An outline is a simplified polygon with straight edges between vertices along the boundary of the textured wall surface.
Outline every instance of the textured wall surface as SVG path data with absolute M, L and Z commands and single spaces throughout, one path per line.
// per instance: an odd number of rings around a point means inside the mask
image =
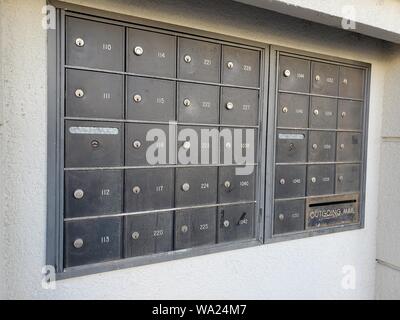
M 400 241 L 400 200 L 399 196 L 400 174 L 400 137 L 399 116 L 400 96 L 398 86 L 400 79 L 400 47 L 392 53 L 394 54 L 389 61 L 389 65 L 385 79 L 385 93 L 383 109 L 382 142 L 382 148 L 380 176 L 380 188 L 377 242 L 377 258 L 393 267 L 383 266 L 377 267 L 377 297 L 384 299 L 400 299 L 400 249 L 399 245 Z
M 41 7 L 45 4 L 45 0 L 1 0 L 0 19 L 5 27 L 2 33 L 1 51 L 4 71 L 1 80 L 7 93 L 4 97 L 4 125 L 0 127 L 2 150 L 2 173 L 4 218 L 2 222 L 6 228 L 1 240 L 4 245 L 0 260 L 5 263 L 5 290 L 8 298 L 50 298 L 77 299 L 100 298 L 144 299 L 203 298 L 298 298 L 315 299 L 346 298 L 365 299 L 374 297 L 376 220 L 378 209 L 378 175 L 379 171 L 381 119 L 385 65 L 385 58 L 382 42 L 268 12 L 225 0 L 220 1 L 170 0 L 159 1 L 121 0 L 73 1 L 77 3 L 137 16 L 296 48 L 372 63 L 371 103 L 367 182 L 366 229 L 216 254 L 72 279 L 58 282 L 56 290 L 44 290 L 41 286 L 41 269 L 45 261 L 46 184 L 46 33 L 41 27 Z M 346 290 L 341 285 L 344 274 L 342 268 L 346 265 L 353 265 L 356 271 L 356 288 Z

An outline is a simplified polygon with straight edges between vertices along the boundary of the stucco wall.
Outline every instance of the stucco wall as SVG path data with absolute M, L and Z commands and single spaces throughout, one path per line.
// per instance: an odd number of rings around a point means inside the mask
M 42 0 L 2 0 L 0 18 L 3 23 L 1 50 L 5 64 L 1 81 L 7 93 L 4 97 L 5 107 L 4 113 L 5 125 L 0 126 L 2 152 L 2 178 L 5 215 L 2 221 L 6 228 L 1 240 L 4 245 L 0 260 L 5 263 L 4 280 L 8 298 L 124 298 L 128 299 L 217 298 L 304 298 L 308 299 L 351 298 L 361 299 L 374 297 L 376 220 L 378 208 L 378 185 L 381 121 L 385 60 L 382 42 L 346 33 L 340 30 L 315 25 L 225 0 L 219 1 L 172 0 L 162 1 L 119 0 L 77 1 L 73 2 L 146 18 L 292 47 L 372 63 L 371 106 L 367 180 L 366 229 L 204 256 L 62 281 L 57 283 L 57 290 L 44 290 L 41 286 L 41 269 L 45 260 L 46 182 L 46 33 L 41 27 L 41 7 L 46 3 Z M 347 264 L 356 268 L 356 289 L 346 291 L 341 285 L 343 276 L 342 269 Z

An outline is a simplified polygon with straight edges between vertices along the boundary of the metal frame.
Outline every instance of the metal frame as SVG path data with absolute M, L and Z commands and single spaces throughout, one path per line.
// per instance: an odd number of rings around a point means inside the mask
M 371 65 L 366 63 L 319 54 L 278 46 L 270 46 L 270 59 L 269 91 L 268 108 L 268 145 L 266 161 L 266 185 L 265 189 L 266 193 L 265 218 L 264 243 L 271 243 L 292 240 L 321 235 L 364 228 L 365 224 L 366 161 L 367 157 L 368 133 L 369 101 L 369 92 Z M 360 193 L 360 222 L 355 224 L 341 225 L 312 230 L 307 230 L 279 235 L 273 235 L 274 212 L 275 174 L 275 166 L 278 164 L 275 160 L 276 138 L 276 130 L 281 128 L 277 126 L 277 114 L 276 109 L 278 93 L 283 92 L 278 90 L 278 75 L 277 71 L 279 64 L 279 57 L 282 52 L 286 56 L 296 57 L 315 61 L 326 62 L 332 64 L 355 67 L 365 70 L 363 108 L 363 119 L 361 131 L 349 130 L 327 130 L 329 131 L 352 132 L 359 132 L 363 133 L 362 146 L 362 157 L 361 161 L 355 162 L 333 162 L 336 163 L 356 163 L 361 164 Z M 298 93 L 304 95 L 337 98 L 337 97 L 307 93 Z M 297 128 L 300 130 L 324 131 L 324 129 L 317 129 Z M 307 196 L 298 198 L 304 200 Z M 347 100 L 361 100 L 348 98 Z M 322 164 L 330 164 L 325 162 Z M 346 98 L 339 97 L 345 100 Z M 292 165 L 300 164 L 296 163 Z
M 57 29 L 48 31 L 48 84 L 48 173 L 47 254 L 46 263 L 55 266 L 57 274 L 57 279 L 63 279 L 119 269 L 219 252 L 259 245 L 263 244 L 264 218 L 264 173 L 266 134 L 266 120 L 267 116 L 266 99 L 267 95 L 263 91 L 268 74 L 269 46 L 265 44 L 241 39 L 158 22 L 90 8 L 57 1 L 48 1 L 57 8 Z M 124 123 L 161 123 L 150 121 L 133 121 L 121 119 L 72 118 L 64 116 L 65 104 L 64 100 L 65 74 L 64 70 L 69 69 L 89 70 L 128 75 L 165 79 L 165 77 L 150 76 L 130 73 L 71 66 L 65 65 L 65 22 L 66 16 L 82 17 L 86 19 L 146 30 L 203 40 L 245 48 L 249 48 L 260 52 L 260 87 L 251 89 L 259 90 L 259 126 L 250 126 L 213 124 L 212 127 L 233 127 L 254 128 L 258 129 L 257 161 L 254 165 L 256 169 L 256 201 L 234 203 L 256 203 L 255 222 L 255 238 L 251 239 L 217 244 L 175 251 L 81 266 L 63 269 L 63 222 L 77 219 L 64 219 L 63 215 L 64 205 L 63 200 L 64 188 L 63 183 L 64 172 L 68 170 L 76 170 L 85 168 L 64 168 L 64 120 L 91 120 L 108 121 Z M 248 87 L 172 78 L 175 81 L 215 85 L 221 87 L 250 88 Z M 163 210 L 154 210 L 145 212 L 166 212 L 175 211 L 174 207 Z M 124 213 L 109 215 L 113 217 L 144 213 Z M 211 207 L 226 206 L 230 204 L 216 204 Z M 186 167 L 181 165 L 171 165 L 175 168 Z M 141 167 L 121 167 L 127 169 Z M 180 125 L 189 125 L 186 123 L 176 123 Z M 192 125 L 203 126 L 203 124 L 188 124 Z M 94 217 L 84 217 L 89 220 Z M 205 205 L 196 207 L 210 207 Z M 211 165 L 217 167 L 223 165 Z

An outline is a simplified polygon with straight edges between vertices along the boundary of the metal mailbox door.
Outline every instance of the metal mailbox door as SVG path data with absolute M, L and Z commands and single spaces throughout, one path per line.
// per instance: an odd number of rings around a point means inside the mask
M 260 75 L 260 54 L 258 51 L 235 47 L 229 46 L 223 46 L 222 76 L 222 83 L 227 84 L 251 87 L 259 87 Z
M 219 101 L 220 91 L 218 86 L 207 85 L 186 83 L 178 83 L 178 122 L 189 123 L 217 124 L 219 121 Z
M 174 168 L 152 168 L 150 169 L 136 169 L 126 170 L 125 175 L 125 212 L 133 212 L 154 210 L 172 208 L 174 207 Z
M 171 121 L 175 120 L 175 90 L 176 84 L 174 81 L 135 77 L 127 77 L 127 84 L 126 119 L 131 120 Z
M 164 212 L 158 213 L 138 214 L 125 217 L 125 258 L 131 257 L 148 255 L 158 253 L 172 251 L 173 249 L 173 212 Z
M 277 115 L 278 127 L 304 128 L 308 128 L 308 120 L 309 100 L 309 96 L 290 94 L 286 94 L 282 93 L 278 95 L 278 106 Z
M 309 93 L 310 89 L 310 61 L 297 58 L 290 57 L 284 56 L 279 56 L 279 69 L 278 73 L 279 77 L 279 89 L 285 91 Z
M 224 87 L 222 90 L 220 112 L 221 124 L 232 125 L 244 125 L 255 126 L 258 124 L 259 102 L 259 92 L 255 90 L 232 88 Z
M 175 212 L 175 250 L 179 250 L 189 248 L 206 245 L 216 244 L 216 208 L 200 208 L 198 209 L 180 210 Z
M 123 124 L 118 123 L 106 122 L 78 121 L 66 121 L 65 128 L 65 168 L 85 167 L 121 166 L 123 163 L 123 151 L 122 147 L 123 135 Z
M 131 73 L 151 75 L 167 77 L 176 77 L 176 38 L 175 36 L 149 31 L 134 29 L 128 29 L 127 60 L 127 71 Z
M 363 69 L 359 69 L 355 68 L 340 66 L 339 94 L 339 96 L 344 97 L 355 99 L 364 99 L 364 92 L 365 72 Z
M 66 63 L 67 65 L 118 71 L 124 71 L 124 50 L 125 44 L 124 39 L 125 35 L 124 28 L 119 26 L 98 22 L 91 21 L 72 17 L 66 17 Z
M 306 162 L 307 154 L 307 132 L 299 130 L 277 130 L 276 163 L 281 163 Z
M 65 218 L 71 218 L 118 213 L 122 213 L 122 200 L 123 178 L 121 170 L 92 170 L 88 171 L 65 171 Z
M 339 71 L 339 67 L 336 65 L 325 63 L 316 62 L 312 62 L 311 66 L 312 70 L 312 82 L 311 93 L 325 95 L 334 96 L 338 96 L 338 92 L 339 84 L 338 86 Z
M 220 130 L 220 164 L 235 164 L 240 165 L 249 164 L 251 165 L 257 162 L 257 152 L 258 130 L 254 128 L 235 128 L 222 127 Z
M 305 200 L 287 200 L 285 201 L 275 201 L 275 207 L 274 222 L 273 233 L 274 235 L 303 231 L 305 227 Z
M 337 132 L 337 161 L 361 161 L 361 149 L 362 137 L 360 133 L 344 132 Z
M 275 198 L 279 199 L 282 198 L 287 198 L 304 197 L 306 188 L 306 166 L 295 166 L 291 165 L 289 166 L 276 166 L 275 181 Z
M 220 44 L 185 38 L 180 37 L 178 40 L 179 49 L 178 78 L 194 80 L 199 81 L 219 83 L 220 81 L 220 70 L 221 48 Z
M 336 134 L 335 132 L 315 131 L 309 131 L 309 144 L 308 162 L 333 162 L 335 159 L 335 146 Z
M 66 116 L 71 117 L 105 118 L 116 119 L 124 119 L 123 100 L 124 93 L 123 76 L 121 75 L 88 71 L 70 69 L 66 71 Z
M 217 167 L 188 167 L 186 168 L 177 168 L 176 171 L 175 198 L 175 203 L 176 207 L 181 207 L 210 204 L 215 204 L 217 201 Z
M 225 242 L 235 241 L 254 238 L 255 228 L 254 229 L 255 219 L 255 208 L 254 204 L 243 204 L 241 205 L 227 206 L 223 206 L 219 208 L 218 215 L 218 226 L 219 230 L 218 235 L 218 243 Z
M 130 166 L 146 166 L 171 164 L 175 163 L 175 155 L 169 155 L 169 142 L 172 141 L 175 143 L 175 134 L 174 127 L 169 127 L 168 125 L 154 124 L 145 124 L 127 123 L 125 126 L 125 165 Z
M 360 179 L 361 169 L 360 165 L 354 164 L 342 164 L 336 166 L 336 194 L 351 192 L 360 192 Z
M 311 128 L 330 129 L 336 129 L 337 125 L 337 116 L 338 104 L 337 99 L 326 98 L 318 97 L 312 97 L 311 102 L 309 122 Z
M 122 227 L 121 218 L 117 217 L 111 218 L 106 218 L 76 221 L 69 221 L 65 222 L 65 243 L 64 266 L 67 268 L 72 267 L 121 259 L 121 237 Z
M 218 195 L 219 203 L 230 203 L 242 201 L 255 201 L 255 180 L 256 168 L 257 167 L 253 166 L 252 171 L 249 175 L 242 175 L 237 172 L 237 167 L 219 167 L 219 182 Z
M 334 165 L 309 165 L 307 172 L 307 195 L 310 196 L 333 194 L 334 192 L 335 170 Z
M 338 129 L 351 130 L 362 130 L 363 111 L 363 106 L 361 101 L 347 100 L 339 100 L 338 109 Z

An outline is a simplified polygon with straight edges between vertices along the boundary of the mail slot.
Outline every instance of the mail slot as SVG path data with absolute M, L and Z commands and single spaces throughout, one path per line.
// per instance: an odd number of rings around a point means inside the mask
M 363 107 L 361 101 L 347 100 L 339 100 L 338 109 L 338 129 L 353 130 L 362 130 L 363 111 L 362 113 Z
M 258 123 L 259 101 L 259 94 L 257 90 L 253 90 L 233 88 L 227 88 L 222 88 L 220 112 L 221 123 L 231 125 L 243 125 L 256 126 Z
M 127 52 L 127 71 L 131 73 L 170 77 L 176 77 L 176 37 L 171 35 L 154 32 L 150 31 L 128 28 L 127 35 Z
M 116 217 L 105 218 L 76 221 L 69 221 L 65 222 L 65 247 L 64 264 L 65 268 L 116 260 L 120 259 L 122 249 L 121 240 L 122 229 L 121 222 L 121 218 Z
M 124 38 L 125 37 L 124 28 L 119 26 L 71 17 L 66 17 L 66 62 L 68 65 L 117 71 L 124 71 L 124 49 L 125 45 Z
M 306 162 L 307 154 L 307 132 L 298 130 L 277 130 L 276 155 L 276 162 L 281 163 Z
M 279 61 L 279 68 L 278 72 L 279 82 L 279 89 L 286 91 L 309 93 L 310 89 L 310 61 L 302 59 L 292 57 L 284 56 L 280 56 Z
M 110 122 L 80 121 L 66 121 L 65 128 L 65 165 L 67 168 L 84 167 L 95 167 L 118 166 L 123 165 L 123 151 L 122 147 L 123 135 L 123 124 Z
M 332 129 L 336 129 L 337 125 L 337 117 L 338 103 L 336 99 L 317 97 L 311 97 L 310 118 L 310 127 L 313 128 Z
M 216 208 L 199 208 L 201 209 L 178 210 L 175 214 L 175 250 L 184 249 L 199 246 L 215 244 L 216 242 Z
M 207 204 L 215 204 L 217 201 L 217 167 L 189 167 L 185 168 L 176 168 L 175 200 L 176 207 L 182 207 Z
M 127 77 L 127 87 L 126 118 L 129 120 L 140 120 L 163 121 L 168 121 L 175 120 L 175 90 L 176 85 L 174 81 L 135 77 Z
M 133 212 L 161 209 L 174 208 L 174 168 L 152 168 L 150 169 L 138 169 L 126 170 L 125 175 L 125 212 Z
M 146 166 L 171 164 L 175 163 L 175 154 L 170 154 L 169 147 L 170 140 L 174 142 L 175 140 L 175 127 L 166 125 L 156 124 L 127 123 L 125 126 L 125 165 L 130 166 Z
M 361 149 L 362 137 L 360 133 L 344 132 L 337 132 L 337 153 L 336 157 L 337 161 L 361 161 Z
M 300 199 L 301 200 L 295 200 L 275 201 L 275 207 L 273 233 L 275 235 L 296 232 L 304 230 L 305 220 L 305 214 L 304 209 L 305 205 L 305 201 Z
M 70 69 L 66 71 L 66 115 L 70 117 L 108 118 L 115 119 L 123 119 L 124 110 L 123 109 L 124 83 L 122 75 Z
M 308 146 L 309 150 L 308 155 L 308 162 L 333 162 L 335 159 L 335 146 L 336 134 L 335 132 L 315 131 L 309 131 L 309 141 Z
M 276 167 L 275 180 L 275 198 L 279 199 L 282 198 L 303 197 L 305 196 L 306 182 L 306 166 L 294 166 L 296 165 L 282 166 L 280 165 Z
M 309 102 L 310 98 L 308 96 L 291 94 L 278 94 L 278 108 L 277 112 L 278 124 L 279 127 L 304 128 L 308 128 L 308 116 Z
M 66 171 L 65 176 L 65 214 L 66 218 L 72 218 L 88 216 L 100 215 L 118 213 L 122 213 L 122 200 L 123 178 L 121 170 L 97 170 L 77 171 Z
M 225 206 L 219 208 L 218 219 L 218 226 L 219 230 L 218 235 L 218 243 L 250 239 L 254 238 L 255 211 L 254 204 L 241 204 L 243 205 Z
M 341 66 L 340 67 L 339 93 L 340 97 L 345 97 L 355 99 L 364 99 L 364 94 L 365 72 L 363 69 Z
M 342 164 L 336 166 L 336 193 L 356 192 L 360 191 L 360 179 L 361 169 L 360 165 L 354 164 Z
M 259 87 L 260 69 L 260 54 L 258 51 L 242 48 L 223 45 L 222 78 L 222 83 L 241 86 L 254 87 Z
M 315 229 L 342 225 L 360 223 L 359 208 L 359 194 L 349 194 L 347 195 L 338 195 L 322 197 L 314 197 L 306 199 L 306 229 Z
M 335 169 L 334 165 L 309 165 L 307 171 L 307 195 L 312 196 L 328 194 L 334 194 L 335 173 Z
M 186 83 L 180 82 L 182 83 L 178 83 L 178 122 L 191 123 L 216 124 L 219 122 L 219 104 L 220 90 L 218 86 Z
M 208 42 L 180 37 L 178 40 L 179 49 L 178 66 L 178 78 L 219 83 L 220 81 L 220 71 L 221 49 L 221 45 L 219 44 Z
M 219 167 L 219 184 L 218 193 L 219 203 L 230 203 L 242 201 L 250 201 L 255 200 L 255 182 L 256 166 L 250 166 L 248 172 L 241 172 L 238 167 L 233 167 L 230 166 L 226 167 Z
M 138 214 L 125 217 L 125 230 L 124 234 L 125 244 L 125 257 L 141 256 L 164 252 L 173 251 L 173 212 L 159 212 L 161 213 Z
M 339 73 L 339 67 L 336 65 L 325 63 L 313 62 L 311 66 L 312 70 L 312 84 L 311 93 L 326 95 L 333 96 L 337 96 L 339 87 L 338 83 Z

